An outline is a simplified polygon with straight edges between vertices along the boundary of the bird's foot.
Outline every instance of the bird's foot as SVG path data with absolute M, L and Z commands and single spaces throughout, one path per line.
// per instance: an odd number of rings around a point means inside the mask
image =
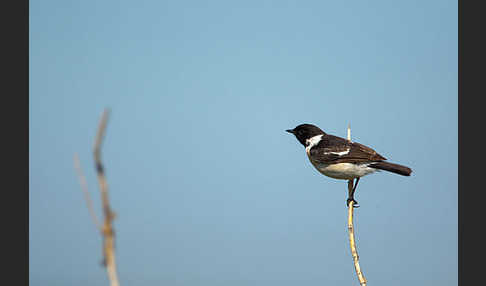
M 348 198 L 346 202 L 346 206 L 349 206 L 350 202 L 353 202 L 353 206 L 354 208 L 358 208 L 359 206 L 358 202 L 355 200 L 353 199 L 355 198 Z

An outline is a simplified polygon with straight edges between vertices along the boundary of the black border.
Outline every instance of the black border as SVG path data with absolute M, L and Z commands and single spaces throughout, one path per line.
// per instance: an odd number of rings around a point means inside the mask
M 484 53 L 485 49 L 484 40 L 484 10 L 478 5 L 471 4 L 480 2 L 458 1 L 458 147 L 458 180 L 459 184 L 458 195 L 458 278 L 460 285 L 472 285 L 484 283 L 484 240 L 482 232 L 486 223 L 483 219 L 484 197 L 485 191 L 483 182 L 486 177 L 482 149 L 484 145 L 482 134 L 486 130 L 484 126 L 486 110 L 486 106 L 481 99 L 485 96 L 484 89 Z
M 29 13 L 29 0 L 21 1 L 6 1 L 2 3 L 0 22 L 3 30 L 1 35 L 2 61 L 2 96 L 3 100 L 1 118 L 3 128 L 1 136 L 3 158 L 2 159 L 2 200 L 1 214 L 2 260 L 4 264 L 2 268 L 2 280 L 3 284 L 24 285 L 29 285 L 29 230 L 28 226 L 29 198 L 29 131 L 28 127 L 29 109 Z

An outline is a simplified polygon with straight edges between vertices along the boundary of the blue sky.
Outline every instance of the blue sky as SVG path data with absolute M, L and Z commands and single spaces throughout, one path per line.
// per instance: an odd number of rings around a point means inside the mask
M 415 171 L 410 178 L 382 172 L 362 178 L 355 197 L 362 207 L 355 211 L 356 234 L 362 270 L 370 285 L 457 285 L 457 1 L 120 1 L 30 1 L 29 204 L 29 285 L 108 285 L 105 271 L 101 266 L 101 238 L 92 223 L 72 164 L 75 151 L 79 154 L 97 212 L 101 207 L 91 152 L 98 122 L 105 106 L 112 109 L 102 153 L 110 190 L 111 205 L 118 216 L 115 222 L 118 267 L 121 285 L 357 285 L 347 237 L 346 182 L 324 177 L 314 170 L 297 140 L 284 131 L 301 123 L 314 123 L 330 134 L 346 137 L 346 125 L 351 124 L 353 140 L 372 147 L 392 162 L 408 165 Z

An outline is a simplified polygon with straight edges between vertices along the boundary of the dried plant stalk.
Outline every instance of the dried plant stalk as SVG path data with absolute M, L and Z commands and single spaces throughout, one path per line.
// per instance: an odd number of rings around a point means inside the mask
M 75 155 L 74 161 L 77 172 L 80 179 L 80 183 L 91 215 L 96 226 L 101 232 L 103 239 L 103 265 L 106 267 L 111 286 L 119 286 L 115 257 L 115 244 L 113 222 L 115 215 L 111 209 L 109 203 L 108 190 L 108 186 L 101 158 L 101 146 L 105 133 L 108 117 L 109 110 L 105 109 L 99 124 L 94 146 L 93 152 L 98 181 L 100 188 L 102 203 L 103 214 L 104 216 L 103 223 L 101 226 L 93 210 L 92 203 L 90 199 L 85 178 L 82 172 L 78 157 Z
M 347 133 L 347 140 L 351 142 L 351 133 L 350 124 L 348 124 Z
M 93 222 L 98 230 L 101 230 L 101 228 L 98 217 L 94 211 L 92 200 L 91 200 L 88 189 L 86 179 L 82 171 L 82 170 L 79 158 L 77 154 L 75 154 L 74 157 L 74 163 L 75 169 L 77 172 L 80 182 L 81 187 L 84 194 L 88 209 L 93 221 Z
M 355 240 L 354 231 L 353 219 L 354 207 L 354 202 L 355 201 L 351 200 L 348 205 L 348 229 L 350 245 L 352 255 L 355 269 L 359 282 L 361 286 L 366 286 L 366 280 L 361 270 L 359 262 L 359 257 L 357 251 Z M 348 192 L 351 193 L 353 186 L 353 180 L 348 180 Z M 348 124 L 347 135 L 347 140 L 351 142 L 351 134 L 350 127 Z
M 366 284 L 366 280 L 361 270 L 359 262 L 359 257 L 357 251 L 354 234 L 353 218 L 354 206 L 354 201 L 350 200 L 348 207 L 348 227 L 350 246 L 354 264 L 355 269 L 360 285 L 365 286 Z M 348 183 L 348 189 L 350 192 L 353 188 L 353 180 L 349 180 Z
M 101 146 L 105 133 L 109 112 L 105 109 L 102 115 L 101 121 L 100 121 L 94 147 L 94 157 L 97 176 L 101 194 L 104 218 L 104 220 L 101 231 L 103 236 L 103 242 L 104 264 L 106 265 L 107 271 L 111 286 L 119 286 L 115 257 L 115 250 L 114 231 L 112 223 L 115 217 L 115 215 L 111 209 L 109 204 L 108 191 L 108 184 L 104 172 L 104 168 L 101 159 Z

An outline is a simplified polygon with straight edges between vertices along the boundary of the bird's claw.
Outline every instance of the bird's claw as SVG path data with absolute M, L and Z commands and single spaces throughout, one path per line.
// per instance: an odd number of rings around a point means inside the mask
M 359 206 L 358 202 L 355 200 L 353 199 L 355 198 L 348 198 L 346 202 L 346 205 L 349 206 L 350 202 L 353 202 L 353 206 L 354 208 L 358 208 Z

